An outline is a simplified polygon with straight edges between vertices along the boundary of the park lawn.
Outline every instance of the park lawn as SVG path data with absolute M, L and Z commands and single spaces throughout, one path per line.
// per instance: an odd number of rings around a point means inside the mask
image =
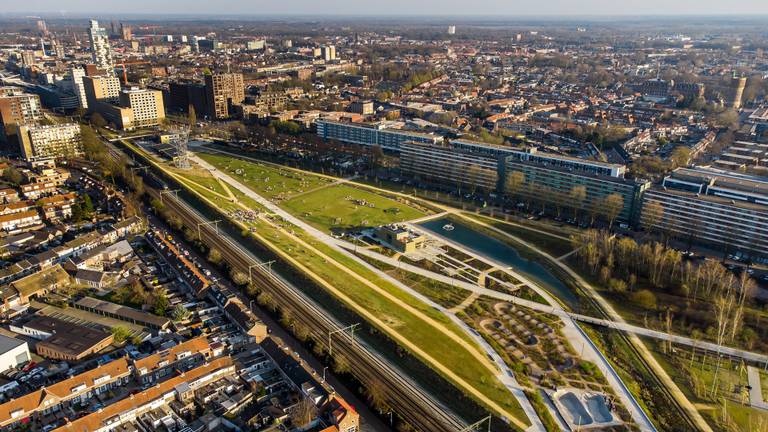
M 222 195 L 227 196 L 227 192 L 222 185 L 216 178 L 212 177 L 191 175 L 192 174 L 181 174 L 186 178 L 212 191 Z
M 386 334 L 394 330 L 412 342 L 500 406 L 527 424 L 527 419 L 517 401 L 489 370 L 477 364 L 477 360 L 463 347 L 453 340 L 441 334 L 420 318 L 331 265 L 322 258 L 298 244 L 263 221 L 249 225 L 256 227 L 256 232 L 279 249 L 287 253 L 338 289 L 342 290 L 354 303 L 362 307 L 382 320 L 391 329 L 382 329 Z M 375 273 L 358 263 L 323 244 L 296 228 L 296 235 L 336 261 L 354 271 L 440 323 L 469 343 L 475 345 L 468 336 L 446 316 L 410 295 L 378 277 Z
M 386 197 L 373 192 L 347 185 L 335 185 L 298 196 L 283 203 L 282 207 L 318 228 L 327 231 L 345 230 L 363 227 L 371 227 L 410 220 L 425 216 L 425 213 L 397 200 Z
M 199 157 L 219 169 L 242 182 L 261 195 L 267 198 L 281 200 L 288 199 L 292 196 L 316 189 L 333 182 L 329 179 L 287 168 L 280 168 L 270 164 L 256 162 L 239 159 L 231 156 L 219 154 L 200 152 Z
M 266 222 L 260 220 L 245 225 L 255 228 L 256 232 L 279 249 L 292 256 L 335 287 L 342 290 L 355 303 L 363 307 L 383 321 L 391 329 L 381 329 L 386 332 L 396 331 L 419 347 L 479 391 L 521 420 L 527 423 L 527 419 L 517 401 L 489 370 L 477 364 L 477 360 L 463 347 L 453 340 L 441 334 L 420 318 L 329 264 L 323 258 L 308 250 Z M 446 316 L 379 277 L 373 272 L 355 261 L 319 242 L 294 226 L 297 236 L 330 257 L 359 274 L 440 323 L 469 343 L 475 345 L 468 336 Z M 190 186 L 191 190 L 218 204 L 221 199 L 199 187 Z M 236 204 L 229 203 L 218 208 L 225 211 Z
M 236 210 L 238 208 L 237 204 L 228 199 L 222 197 L 218 195 L 211 190 L 198 184 L 192 183 L 185 180 L 189 180 L 186 175 L 177 178 L 181 183 L 189 189 L 197 193 L 215 204 L 218 209 L 227 212 Z
M 444 336 L 422 319 L 333 266 L 320 256 L 308 250 L 266 222 L 259 220 L 244 225 L 253 228 L 275 248 L 288 254 L 349 297 L 351 302 L 364 308 L 384 322 L 387 328 L 380 329 L 387 333 L 395 331 L 410 341 L 481 393 L 527 425 L 528 420 L 516 399 L 491 371 L 479 365 L 470 352 L 456 341 Z M 336 261 L 438 322 L 473 346 L 478 347 L 463 331 L 446 316 L 381 278 L 370 269 L 309 236 L 296 227 L 292 227 L 297 236 Z M 347 189 L 343 196 L 349 195 L 382 205 L 402 209 L 397 214 L 406 213 L 410 215 L 407 219 L 419 218 L 423 213 L 388 198 L 354 188 L 334 186 L 316 192 L 322 192 L 336 188 Z M 185 181 L 187 188 L 213 203 L 218 210 L 225 212 L 237 207 L 234 203 L 219 197 L 204 188 Z M 238 199 L 242 192 L 233 192 Z M 327 194 L 316 194 L 327 199 Z M 234 160 L 226 156 L 227 161 Z

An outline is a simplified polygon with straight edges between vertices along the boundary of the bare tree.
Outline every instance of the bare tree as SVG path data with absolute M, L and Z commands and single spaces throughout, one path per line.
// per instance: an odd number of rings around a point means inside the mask
M 587 196 L 587 191 L 585 186 L 579 185 L 572 188 L 569 195 L 571 205 L 574 211 L 574 219 L 578 218 L 579 214 L 583 209 Z
M 611 229 L 616 218 L 620 213 L 624 206 L 624 198 L 620 194 L 616 193 L 612 193 L 606 197 L 603 201 L 602 206 L 603 214 L 609 222 L 609 230 Z
M 291 416 L 293 424 L 300 429 L 308 427 L 317 416 L 317 407 L 307 398 L 303 398 L 292 408 L 292 416 Z
M 730 340 L 734 341 L 738 332 L 740 329 L 742 324 L 744 312 L 744 305 L 747 299 L 757 287 L 747 271 L 743 271 L 740 276 L 737 282 L 737 291 L 736 295 L 737 299 L 731 322 Z
M 505 188 L 505 193 L 513 198 L 517 198 L 520 193 L 523 186 L 525 182 L 525 173 L 518 171 L 513 171 L 508 174 L 504 184 Z
M 374 381 L 370 382 L 366 390 L 367 395 L 371 405 L 381 413 L 387 412 L 389 408 L 386 398 L 386 388 L 382 382 L 377 380 L 372 380 Z
M 655 201 L 650 201 L 643 205 L 643 226 L 647 232 L 654 232 L 659 229 L 659 227 L 663 220 L 664 216 L 664 210 L 662 205 Z

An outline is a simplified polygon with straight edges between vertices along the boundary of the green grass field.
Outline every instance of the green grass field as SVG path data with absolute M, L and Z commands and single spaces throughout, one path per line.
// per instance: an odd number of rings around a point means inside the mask
M 258 193 L 266 198 L 282 200 L 287 199 L 295 195 L 307 192 L 331 183 L 331 180 L 322 177 L 304 173 L 286 168 L 279 168 L 268 164 L 242 160 L 225 155 L 199 152 L 197 156 L 245 184 Z
M 283 203 L 283 207 L 295 215 L 305 220 L 316 227 L 326 230 L 344 230 L 362 227 L 372 227 L 397 222 L 401 222 L 425 216 L 425 213 L 406 204 L 375 193 L 347 185 L 336 185 L 298 196 Z
M 265 222 L 258 221 L 247 225 L 256 228 L 256 232 L 281 250 L 287 253 L 351 298 L 356 304 L 360 305 L 383 321 L 392 329 L 398 332 L 436 359 L 474 387 L 508 411 L 516 414 L 518 418 L 525 421 L 525 417 L 518 403 L 488 370 L 478 365 L 470 353 L 457 343 L 438 332 L 415 315 L 331 265 L 324 259 L 294 241 Z M 319 242 L 299 229 L 294 227 L 297 236 L 333 259 L 384 289 L 441 324 L 471 344 L 468 336 L 444 315 L 384 280 L 367 268 Z M 197 187 L 196 192 L 207 195 Z
M 388 333 L 396 331 L 491 400 L 523 422 L 529 423 L 515 398 L 498 380 L 491 371 L 480 365 L 468 350 L 404 307 L 349 275 L 319 255 L 267 222 L 261 219 L 246 224 L 280 251 L 286 253 L 350 298 L 351 301 L 383 321 L 388 328 L 380 329 Z M 335 214 L 353 215 L 348 217 L 371 220 L 378 224 L 415 218 L 423 213 L 391 199 L 369 192 L 346 186 L 335 185 L 297 197 L 293 203 L 295 211 L 311 203 L 322 210 L 323 203 L 335 198 L 349 196 L 375 203 L 375 207 L 361 207 L 366 210 L 357 213 L 353 207 L 341 211 L 331 210 Z M 308 235 L 297 227 L 289 226 L 296 236 L 333 260 L 364 278 L 430 318 L 471 345 L 476 346 L 469 336 L 446 316 L 385 280 L 363 265 Z M 221 198 L 208 189 L 185 181 L 188 189 L 211 201 L 215 207 L 224 212 L 238 208 L 236 203 Z M 257 204 L 251 202 L 239 190 L 229 187 L 235 197 L 249 207 L 261 210 Z M 398 212 L 383 212 L 391 208 L 400 208 Z M 312 222 L 318 226 L 325 219 L 318 219 Z M 219 163 L 227 164 L 220 158 Z M 211 155 L 206 155 L 210 163 Z
M 280 205 L 285 209 L 316 227 L 326 231 L 375 226 L 418 218 L 426 215 L 424 212 L 394 199 L 364 189 L 342 184 L 333 185 L 330 179 L 286 168 L 279 168 L 270 164 L 241 160 L 230 156 L 210 153 L 198 153 L 200 157 L 244 184 L 264 197 L 283 201 Z

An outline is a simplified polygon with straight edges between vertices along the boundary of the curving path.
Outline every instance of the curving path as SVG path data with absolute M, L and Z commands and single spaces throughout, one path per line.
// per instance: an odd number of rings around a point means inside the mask
M 529 427 L 485 396 L 408 340 L 397 333 L 393 332 L 400 342 L 423 358 L 427 359 L 444 374 L 460 384 L 476 397 L 498 412 L 505 413 L 509 420 L 522 429 L 537 431 L 544 431 L 544 427 L 521 388 L 514 379 L 502 360 L 503 368 L 499 374 L 499 363 L 494 356 L 500 358 L 488 344 L 479 344 L 484 353 L 479 353 L 477 348 L 411 306 L 363 278 L 353 271 L 343 266 L 340 270 L 350 272 L 350 276 L 360 280 L 368 286 L 395 302 L 456 341 L 463 346 L 485 367 L 489 368 L 511 392 L 523 409 L 532 425 Z M 211 172 L 213 176 L 226 182 L 286 221 L 300 228 L 316 239 L 360 263 L 383 279 L 445 314 L 475 341 L 479 335 L 474 334 L 469 327 L 451 313 L 414 290 L 357 257 L 348 250 L 340 246 L 337 240 L 289 213 L 240 182 L 196 155 L 190 154 L 190 159 Z M 283 229 L 283 233 L 333 264 L 335 261 L 307 243 Z M 386 328 L 386 324 L 362 308 L 359 312 L 369 319 Z M 325 286 L 348 303 L 355 304 L 342 293 L 329 284 Z M 284 254 L 284 257 L 312 276 L 314 273 L 292 258 Z M 489 358 L 494 361 L 489 363 Z

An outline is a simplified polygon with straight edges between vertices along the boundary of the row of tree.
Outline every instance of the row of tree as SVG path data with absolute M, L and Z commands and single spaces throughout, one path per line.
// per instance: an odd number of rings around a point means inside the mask
M 571 237 L 573 245 L 578 251 L 576 255 L 582 267 L 612 290 L 621 293 L 628 291 L 640 291 L 640 287 L 663 293 L 684 296 L 686 302 L 712 308 L 714 327 L 708 335 L 719 344 L 734 342 L 742 329 L 745 307 L 756 286 L 746 271 L 737 276 L 727 270 L 719 261 L 708 259 L 698 263 L 683 259 L 682 253 L 657 242 L 639 244 L 634 239 L 626 237 L 618 238 L 605 231 L 590 230 L 580 235 Z M 645 294 L 636 297 L 640 306 L 655 310 L 655 300 Z
M 585 185 L 575 185 L 567 192 L 557 189 L 547 187 L 546 185 L 527 180 L 525 173 L 518 171 L 510 171 L 505 181 L 505 191 L 510 197 L 521 200 L 529 207 L 541 206 L 541 211 L 550 213 L 559 218 L 569 213 L 577 220 L 587 217 L 593 226 L 598 217 L 602 217 L 608 224 L 609 230 L 625 207 L 624 197 L 618 193 L 613 193 L 600 197 L 590 197 Z

